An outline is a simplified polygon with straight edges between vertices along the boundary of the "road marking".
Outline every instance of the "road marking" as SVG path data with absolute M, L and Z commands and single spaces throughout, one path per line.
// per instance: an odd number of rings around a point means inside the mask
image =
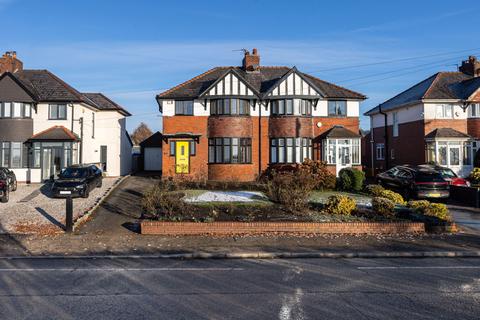
M 357 269 L 362 270 L 381 270 L 402 269 L 480 269 L 480 266 L 377 266 L 373 267 L 357 267 Z
M 59 271 L 63 272 L 84 271 L 110 271 L 114 272 L 131 271 L 243 271 L 243 268 L 7 268 L 3 269 L 0 269 L 0 272 L 30 272 Z

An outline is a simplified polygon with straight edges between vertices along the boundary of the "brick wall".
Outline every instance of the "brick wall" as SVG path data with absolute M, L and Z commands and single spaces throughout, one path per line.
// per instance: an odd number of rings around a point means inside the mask
M 269 122 L 269 127 L 270 137 L 313 137 L 313 126 L 311 117 L 304 117 L 284 116 L 282 117 L 270 117 Z
M 467 133 L 471 136 L 476 139 L 480 139 L 480 118 L 471 118 L 467 120 Z
M 243 182 L 254 181 L 256 178 L 257 174 L 256 170 L 257 164 L 208 164 L 208 176 L 209 180 L 218 181 L 239 181 Z
M 252 117 L 248 117 L 218 116 L 214 116 L 208 118 L 208 137 L 252 137 L 253 126 L 252 121 L 253 123 Z
M 425 128 L 424 133 L 425 135 L 438 128 L 451 128 L 458 131 L 465 133 L 467 133 L 467 121 L 464 119 L 429 119 L 424 121 Z
M 300 222 L 220 222 L 206 223 L 184 222 L 141 222 L 141 234 L 170 235 L 194 235 L 205 234 L 218 235 L 280 233 L 327 234 L 376 234 L 421 233 L 425 232 L 425 227 L 423 223 L 405 222 L 365 222 L 343 223 L 322 223 Z
M 313 137 L 317 137 L 333 127 L 333 126 L 338 125 L 344 126 L 347 129 L 355 133 L 359 133 L 359 118 L 355 117 L 312 117 Z M 313 154 L 315 160 L 322 160 L 322 148 L 321 141 L 316 141 L 313 145 Z M 320 127 L 316 124 L 321 123 Z

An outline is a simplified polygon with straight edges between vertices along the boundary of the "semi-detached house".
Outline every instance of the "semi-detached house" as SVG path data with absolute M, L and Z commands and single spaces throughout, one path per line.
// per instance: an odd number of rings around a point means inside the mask
M 463 61 L 458 72 L 438 72 L 365 113 L 371 120 L 371 133 L 366 137 L 367 155 L 366 166 L 378 172 L 396 165 L 434 163 L 450 168 L 460 175 L 465 177 L 472 170 L 480 145 L 480 62 L 473 55 L 467 60 Z
M 126 130 L 126 119 L 130 114 L 119 105 L 100 93 L 81 93 L 47 70 L 31 70 L 23 68 L 23 64 L 17 57 L 15 52 L 8 52 L 0 58 L 0 166 L 12 169 L 20 182 L 41 182 L 57 175 L 61 169 L 72 164 L 85 163 L 94 163 L 101 167 L 108 176 L 119 176 L 129 173 L 131 168 L 131 142 Z
M 242 66 L 216 67 L 158 95 L 157 99 L 163 118 L 163 162 L 162 169 L 164 177 L 185 176 L 195 179 L 252 181 L 270 165 L 302 162 L 306 159 L 324 160 L 333 174 L 337 174 L 341 168 L 361 165 L 361 147 L 359 131 L 359 103 L 367 98 L 361 94 L 322 80 L 293 68 L 280 66 L 261 66 L 259 53 L 254 49 L 252 53 L 246 51 Z

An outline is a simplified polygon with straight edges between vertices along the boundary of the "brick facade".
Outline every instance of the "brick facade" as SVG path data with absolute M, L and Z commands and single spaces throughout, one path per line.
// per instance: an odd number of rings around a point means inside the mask
M 269 127 L 270 137 L 306 137 L 313 138 L 313 130 L 312 117 L 286 116 L 275 117 L 269 117 Z

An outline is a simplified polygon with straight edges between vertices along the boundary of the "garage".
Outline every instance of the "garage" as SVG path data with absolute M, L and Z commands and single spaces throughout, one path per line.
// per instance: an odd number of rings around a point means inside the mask
M 157 171 L 157 172 L 162 170 L 162 134 L 159 132 L 157 132 L 151 136 L 140 143 L 143 161 L 143 167 L 144 171 Z

